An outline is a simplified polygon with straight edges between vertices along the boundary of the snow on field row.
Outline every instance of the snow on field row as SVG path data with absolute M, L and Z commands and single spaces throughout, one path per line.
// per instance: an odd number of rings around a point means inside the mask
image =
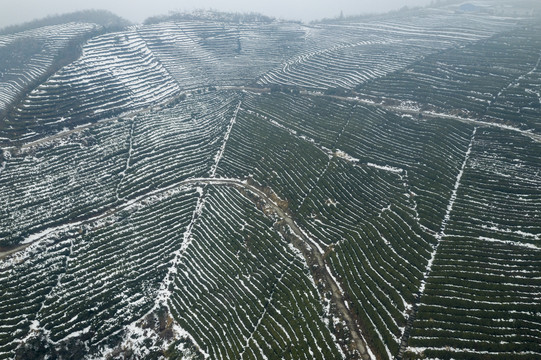
M 288 242 L 279 236 L 272 228 L 269 220 L 235 190 L 217 187 L 208 189 L 208 197 L 190 235 L 193 239 L 177 269 L 170 304 L 171 310 L 181 326 L 193 336 L 201 348 L 212 358 L 239 357 L 244 358 L 259 354 L 264 357 L 269 357 L 273 349 L 282 349 L 284 357 L 290 350 L 295 352 L 289 356 L 303 358 L 325 358 L 339 354 L 324 323 L 317 313 L 320 304 L 306 268 L 288 246 Z M 292 344 L 291 350 L 283 344 Z
M 184 191 L 160 201 L 150 201 L 130 211 L 110 216 L 100 221 L 57 233 L 47 240 L 28 250 L 31 254 L 2 273 L 1 278 L 3 292 L 0 302 L 4 321 L 0 333 L 3 345 L 0 349 L 2 356 L 12 356 L 23 338 L 42 338 L 45 348 L 79 346 L 70 340 L 88 341 L 94 348 L 106 344 L 109 338 L 122 329 L 122 325 L 128 323 L 150 309 L 171 250 L 178 245 L 179 240 L 176 234 L 187 224 L 188 214 L 195 204 L 194 191 Z M 20 282 L 25 284 L 24 288 L 19 287 Z
M 170 22 L 146 26 L 139 28 L 138 33 L 147 43 L 149 47 L 178 82 L 182 88 L 188 89 L 199 88 L 210 85 L 238 85 L 250 82 L 259 75 L 277 65 L 286 57 L 295 53 L 302 42 L 303 28 L 298 24 L 283 22 L 279 22 L 267 24 L 257 23 L 247 23 L 241 24 L 199 21 L 184 21 L 180 22 Z
M 7 206 L 1 206 L 0 237 L 3 241 L 14 242 L 52 226 L 79 219 L 104 211 L 120 199 L 130 199 L 145 193 L 152 189 L 176 183 L 191 176 L 207 176 L 211 168 L 211 163 L 220 146 L 219 139 L 223 137 L 238 100 L 237 95 L 230 93 L 214 93 L 190 99 L 172 109 L 140 116 L 127 120 L 101 123 L 82 132 L 25 149 L 21 153 L 13 154 L 0 176 L 0 203 Z M 129 167 L 125 166 L 129 158 Z
M 151 52 L 144 41 L 134 30 L 122 33 L 106 34 L 90 40 L 83 49 L 83 54 L 80 59 L 64 68 L 46 81 L 28 95 L 16 110 L 13 121 L 34 121 L 39 125 L 54 125 L 58 127 L 106 118 L 123 112 L 136 110 L 158 105 L 179 94 L 180 89 L 177 83 Z
M 541 284 L 538 274 L 540 263 L 540 235 L 541 179 L 538 174 L 539 154 L 539 145 L 512 132 L 501 129 L 478 129 L 475 143 L 461 179 L 461 184 L 445 229 L 445 233 L 433 263 L 409 343 L 411 351 L 423 351 L 427 357 L 438 357 L 451 346 L 454 352 L 473 359 L 480 359 L 487 353 L 499 353 L 499 358 L 505 359 L 508 352 L 541 354 L 539 326 L 541 322 L 538 306 Z
M 48 26 L 8 35 L 0 35 L 0 114 L 4 111 L 29 88 L 49 72 L 62 51 L 71 46 L 70 42 L 97 30 L 98 26 L 94 24 L 76 23 L 68 23 L 59 25 Z
M 276 68 L 260 77 L 257 82 L 262 85 L 270 85 L 274 84 L 324 89 L 337 87 L 351 89 L 372 79 L 380 77 L 403 68 L 426 55 L 435 51 L 483 39 L 492 35 L 507 25 L 497 18 L 480 19 L 475 16 L 454 16 L 443 10 L 439 11 L 431 9 L 413 18 L 402 18 L 397 21 L 386 19 L 361 22 L 352 21 L 335 24 L 329 23 L 315 24 L 306 34 L 306 41 L 300 54 L 286 61 Z
M 417 108 L 425 111 L 449 114 L 496 124 L 502 127 L 511 127 L 535 133 L 540 129 L 539 118 L 539 66 L 541 45 L 540 28 L 535 27 L 517 28 L 497 34 L 487 39 L 427 56 L 421 61 L 413 64 L 402 70 L 362 87 L 360 91 L 375 97 L 384 97 L 405 103 L 410 102 L 416 104 Z
M 406 323 L 435 239 L 435 232 L 425 225 L 438 220 L 426 216 L 435 210 L 441 214 L 440 223 L 446 212 L 445 198 L 449 199 L 469 142 L 472 128 L 460 123 L 429 122 L 403 118 L 375 107 L 363 107 L 336 100 L 319 97 L 272 94 L 257 95 L 248 93 L 245 98 L 220 166 L 220 175 L 243 178 L 249 175 L 258 184 L 272 188 L 280 198 L 287 200 L 289 208 L 298 213 L 299 225 L 329 259 L 331 270 L 350 298 L 349 305 L 363 322 L 378 330 L 371 338 L 378 354 L 388 357 L 397 352 Z M 334 158 L 332 149 L 345 149 Z M 434 203 L 435 194 L 440 194 L 442 203 Z M 285 168 L 280 164 L 291 164 L 295 166 Z M 307 195 L 299 197 L 299 188 Z M 448 134 L 445 139 L 440 138 L 442 133 Z

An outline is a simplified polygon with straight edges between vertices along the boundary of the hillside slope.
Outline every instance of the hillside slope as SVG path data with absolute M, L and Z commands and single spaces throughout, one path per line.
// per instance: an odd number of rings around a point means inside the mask
M 539 131 L 541 30 L 531 19 L 460 13 L 446 7 L 307 25 L 249 16 L 241 22 L 227 18 L 171 18 L 93 37 L 85 43 L 81 56 L 42 81 L 16 104 L 1 122 L 0 209 L 0 358 L 215 359 L 529 359 L 541 357 L 541 271 L 541 135 Z M 52 29 L 47 27 L 12 35 L 33 41 Z M 40 79 L 29 65 L 19 72 L 20 78 Z M 95 30 L 94 25 L 66 24 L 58 28 Z

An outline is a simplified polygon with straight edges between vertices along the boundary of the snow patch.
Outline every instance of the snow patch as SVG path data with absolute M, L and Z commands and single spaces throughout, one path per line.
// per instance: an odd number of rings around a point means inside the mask
M 380 165 L 373 163 L 369 162 L 368 161 L 367 166 L 372 167 L 377 169 L 394 173 L 401 174 L 405 172 L 405 170 L 400 168 L 387 165 Z
M 522 243 L 514 241 L 504 240 L 499 239 L 480 236 L 479 239 L 480 240 L 488 242 L 499 243 L 520 247 L 526 248 L 534 250 L 541 250 L 541 247 L 528 243 Z
M 343 151 L 339 149 L 337 149 L 334 153 L 334 155 L 349 162 L 358 163 L 360 162 L 360 159 L 351 156 Z

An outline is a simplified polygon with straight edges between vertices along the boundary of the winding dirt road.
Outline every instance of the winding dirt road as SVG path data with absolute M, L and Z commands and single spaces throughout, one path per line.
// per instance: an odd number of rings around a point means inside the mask
M 300 239 L 302 244 L 309 246 L 311 255 L 316 259 L 320 269 L 324 274 L 324 279 L 332 292 L 332 298 L 337 307 L 340 316 L 346 323 L 356 348 L 360 355 L 361 359 L 366 360 L 371 359 L 367 351 L 366 345 L 359 334 L 357 328 L 348 308 L 346 307 L 343 295 L 334 279 L 329 272 L 322 254 L 319 250 L 306 236 L 298 227 L 290 216 L 264 192 L 258 188 L 245 182 L 233 179 L 201 179 L 201 183 L 216 185 L 227 185 L 241 188 L 250 191 L 265 201 L 272 209 L 278 217 L 285 221 L 298 239 Z M 303 249 L 297 244 L 293 243 L 294 246 L 304 254 Z M 309 258 L 305 260 L 309 263 Z
M 125 202 L 106 210 L 99 214 L 87 219 L 72 222 L 40 232 L 44 235 L 38 234 L 34 236 L 34 241 L 12 249 L 6 252 L 0 252 L 0 260 L 25 249 L 32 244 L 42 240 L 55 231 L 90 223 L 112 215 L 146 199 L 152 196 L 159 195 L 182 187 L 191 186 L 203 186 L 207 185 L 230 186 L 242 190 L 249 191 L 264 202 L 275 214 L 287 224 L 299 241 L 292 244 L 305 255 L 307 263 L 311 261 L 306 256 L 306 249 L 309 249 L 309 253 L 317 262 L 319 269 L 323 274 L 323 280 L 332 293 L 332 300 L 336 305 L 339 315 L 345 322 L 352 339 L 361 359 L 364 360 L 370 360 L 366 345 L 359 333 L 352 316 L 344 301 L 344 297 L 338 285 L 325 264 L 324 256 L 317 247 L 306 236 L 299 228 L 291 217 L 273 200 L 262 190 L 257 187 L 239 179 L 225 178 L 192 178 L 164 188 L 158 189 Z

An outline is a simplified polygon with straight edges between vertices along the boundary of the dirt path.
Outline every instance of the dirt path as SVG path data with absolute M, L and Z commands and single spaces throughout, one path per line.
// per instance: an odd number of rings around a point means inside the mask
M 320 268 L 324 273 L 325 279 L 332 292 L 332 298 L 336 305 L 341 316 L 345 321 L 356 347 L 360 354 L 362 359 L 371 359 L 367 351 L 365 343 L 361 338 L 357 330 L 357 328 L 348 308 L 346 307 L 343 295 L 340 290 L 334 279 L 329 272 L 322 254 L 306 237 L 302 231 L 297 226 L 292 219 L 275 204 L 266 197 L 265 198 L 277 213 L 279 217 L 283 219 L 290 227 L 298 238 L 299 238 L 306 244 L 310 246 L 312 255 L 316 258 Z M 254 191 L 250 188 L 248 189 Z
M 71 226 L 78 226 L 96 221 L 112 215 L 134 204 L 142 201 L 152 196 L 159 195 L 185 186 L 210 185 L 214 185 L 231 186 L 241 190 L 249 191 L 265 202 L 265 204 L 270 207 L 275 214 L 286 223 L 293 232 L 296 238 L 301 241 L 292 243 L 301 253 L 306 254 L 306 246 L 309 250 L 309 255 L 316 259 L 320 271 L 324 274 L 323 279 L 332 293 L 332 299 L 336 306 L 340 316 L 347 324 L 348 330 L 359 353 L 362 360 L 371 360 L 365 344 L 358 331 L 352 316 L 345 304 L 344 298 L 339 287 L 325 263 L 324 256 L 319 250 L 306 236 L 298 227 L 290 216 L 274 201 L 263 191 L 255 186 L 248 184 L 248 182 L 239 179 L 219 178 L 192 178 L 161 189 L 156 190 L 131 200 L 126 201 L 99 214 L 88 219 L 76 221 L 43 231 L 43 235 L 36 237 L 34 243 L 39 242 L 49 234 L 53 233 L 57 230 L 64 229 Z M 0 260 L 25 249 L 33 243 L 28 243 L 12 249 L 6 252 L 0 253 Z
M 531 139 L 536 142 L 541 142 L 541 135 L 528 131 L 498 123 L 479 119 L 467 118 L 455 115 L 443 113 L 437 113 L 390 105 L 377 103 L 370 100 L 361 98 L 355 94 L 345 96 L 325 94 L 321 91 L 305 90 L 301 90 L 299 94 L 303 95 L 324 97 L 353 102 L 369 106 L 377 107 L 391 112 L 416 116 L 420 115 L 424 118 L 437 119 L 449 119 L 478 126 L 493 127 L 516 132 Z M 126 113 L 121 115 L 80 126 L 74 129 L 47 136 L 18 146 L 23 149 L 42 144 L 46 142 L 65 137 L 71 134 L 80 132 L 103 123 L 113 121 L 119 118 L 125 118 L 147 113 L 152 107 Z M 272 92 L 270 88 L 243 86 L 219 86 L 215 90 L 243 91 L 261 94 Z M 181 94 L 158 106 L 165 106 L 177 100 L 178 97 L 184 95 Z M 196 94 L 199 91 L 208 89 L 204 87 L 200 89 L 192 89 L 186 93 Z M 15 146 L 9 146 L 6 148 L 11 148 Z
M 324 279 L 332 292 L 332 299 L 336 305 L 340 315 L 347 325 L 349 332 L 360 355 L 361 359 L 369 360 L 371 358 L 367 351 L 366 345 L 359 334 L 357 328 L 348 308 L 346 307 L 344 299 L 338 285 L 329 272 L 322 254 L 319 250 L 306 236 L 298 227 L 290 216 L 264 192 L 256 187 L 236 180 L 217 180 L 218 181 L 209 180 L 205 180 L 206 184 L 221 185 L 226 185 L 238 187 L 251 191 L 266 202 L 272 209 L 278 217 L 285 221 L 294 233 L 297 238 L 302 242 L 292 244 L 304 254 L 304 249 L 301 248 L 300 244 L 308 245 L 310 249 L 310 254 L 316 259 L 320 269 L 324 274 Z
M 338 100 L 354 102 L 368 106 L 377 107 L 394 113 L 411 115 L 416 117 L 421 116 L 426 119 L 446 119 L 458 121 L 476 126 L 495 127 L 505 130 L 516 132 L 531 139 L 536 142 L 541 142 L 541 134 L 538 134 L 528 131 L 495 122 L 471 118 L 467 118 L 455 115 L 444 113 L 438 113 L 397 106 L 376 103 L 370 100 L 349 96 L 328 95 L 320 92 L 305 91 L 301 91 L 301 94 L 316 96 L 333 98 Z
M 454 206 L 457 196 L 458 191 L 461 185 L 461 180 L 465 169 L 470 158 L 470 155 L 474 144 L 477 127 L 475 127 L 471 136 L 469 145 L 464 155 L 464 159 L 461 168 L 457 174 L 457 175 L 453 190 L 448 203 L 446 212 L 442 220 L 439 231 L 436 235 L 436 242 L 427 265 L 419 288 L 417 292 L 414 296 L 414 300 L 412 304 L 412 309 L 407 319 L 407 322 L 402 335 L 400 343 L 399 352 L 395 359 L 398 360 L 402 360 L 404 354 L 407 349 L 410 334 L 413 327 L 413 324 L 416 318 L 421 299 L 424 294 L 426 284 L 430 275 L 433 263 L 438 253 L 439 248 L 445 234 L 445 230 Z
M 5 258 L 6 258 L 11 255 L 21 251 L 27 248 L 30 244 L 23 244 L 25 245 L 20 245 L 4 251 L 0 251 L 0 260 L 2 260 Z
M 158 107 L 160 108 L 165 107 L 174 102 L 178 100 L 182 96 L 186 94 L 182 93 L 177 95 L 162 103 L 155 104 L 152 106 L 138 110 L 130 111 L 112 117 L 81 125 L 78 126 L 73 129 L 46 136 L 23 144 L 19 145 L 21 149 L 24 149 L 42 144 L 50 141 L 68 136 L 72 134 L 81 132 L 86 129 L 90 128 L 106 123 L 123 119 L 134 117 L 142 114 L 149 113 L 153 109 Z

